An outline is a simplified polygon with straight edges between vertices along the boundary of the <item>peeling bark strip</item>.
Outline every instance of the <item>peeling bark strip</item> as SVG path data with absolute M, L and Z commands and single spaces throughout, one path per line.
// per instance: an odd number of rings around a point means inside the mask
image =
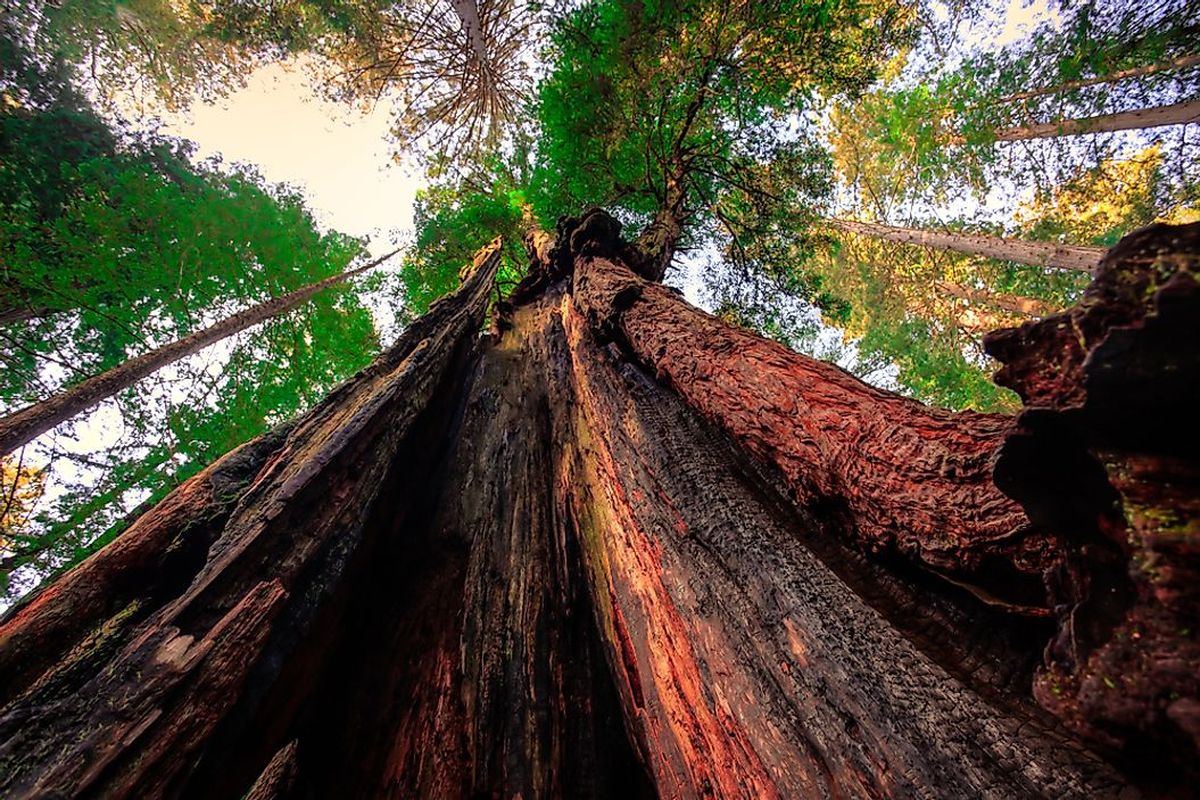
M 1024 506 L 1034 521 L 1058 533 L 1071 549 L 1054 582 L 1056 603 L 1060 609 L 1059 634 L 1046 652 L 1047 662 L 1035 685 L 1036 697 L 1076 730 L 1142 761 L 1181 764 L 1195 780 L 1200 779 L 1200 470 L 1200 431 L 1194 419 L 1200 404 L 1200 298 L 1200 222 L 1183 226 L 1154 225 L 1127 237 L 1109 252 L 1082 301 L 1068 312 L 987 337 L 987 351 L 1005 364 L 996 380 L 1020 393 L 1027 406 L 997 465 L 996 481 Z
M 984 597 L 1030 606 L 1033 613 L 1041 613 L 1041 575 L 1059 556 L 1052 540 L 1031 530 L 1020 508 L 993 486 L 992 463 L 1013 422 L 1008 416 L 940 411 L 865 384 L 841 369 L 801 355 L 695 309 L 665 287 L 643 281 L 619 263 L 601 257 L 581 257 L 576 262 L 574 296 L 596 327 L 612 331 L 636 356 L 702 414 L 714 421 L 753 455 L 778 468 L 798 506 L 845 510 L 861 545 L 870 551 L 899 550 L 927 567 L 968 577 Z M 997 574 L 993 561 L 1011 565 L 1006 575 Z
M 1105 253 L 1105 249 L 1099 247 L 1030 241 L 981 235 L 914 229 L 857 221 L 832 219 L 825 221 L 831 226 L 846 232 L 904 244 L 924 246 L 940 250 L 970 254 L 1036 266 L 1089 272 L 1095 268 Z
M 219 497 L 213 479 L 223 469 L 220 463 L 180 488 L 129 532 L 83 565 L 18 612 L 0 628 L 0 664 L 13 665 L 26 655 L 14 648 L 27 644 L 73 650 L 51 665 L 44 654 L 33 654 L 39 668 L 20 677 L 29 688 L 0 711 L 0 794 L 13 797 L 91 795 L 149 797 L 175 793 L 204 750 L 214 748 L 214 732 L 229 725 L 232 711 L 251 707 L 278 670 L 321 601 L 339 586 L 348 554 L 355 552 L 397 453 L 454 360 L 472 342 L 481 324 L 500 253 L 496 248 L 455 297 L 440 302 L 406 332 L 397 345 L 302 418 L 265 462 L 255 461 L 230 517 L 202 535 L 208 551 L 157 592 L 138 593 L 130 605 L 89 630 L 105 597 L 85 584 L 97 575 L 109 587 L 144 574 L 162 557 L 157 546 L 182 537 L 180 513 L 205 515 Z M 266 763 L 250 771 L 241 795 Z
M 807 544 L 819 535 L 814 518 L 780 515 L 768 489 L 740 468 L 724 437 L 613 347 L 600 350 L 569 300 L 562 309 L 578 396 L 573 437 L 583 446 L 569 453 L 560 480 L 585 551 L 598 616 L 630 727 L 640 744 L 661 797 L 792 798 L 873 797 L 1105 797 L 1118 795 L 1125 782 L 1103 763 L 1051 731 L 1036 715 L 999 711 L 935 663 L 851 589 Z

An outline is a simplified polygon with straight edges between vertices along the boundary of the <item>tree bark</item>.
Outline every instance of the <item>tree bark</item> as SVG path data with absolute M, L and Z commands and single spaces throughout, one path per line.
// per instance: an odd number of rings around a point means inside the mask
M 1046 316 L 1051 310 L 1049 305 L 1043 301 L 1034 298 L 982 290 L 949 281 L 938 281 L 935 286 L 948 295 L 967 301 L 975 306 L 990 306 L 1023 317 L 1035 317 Z
M 996 380 L 1021 394 L 1026 407 L 997 464 L 996 482 L 1021 503 L 1035 522 L 1060 535 L 1069 555 L 1050 583 L 1060 622 L 1034 686 L 1036 698 L 1075 730 L 1169 775 L 1181 765 L 1195 784 L 1200 736 L 1200 521 L 1200 436 L 1192 419 L 1200 400 L 1200 287 L 1194 275 L 1200 266 L 1200 223 L 1181 226 L 1154 225 L 1127 237 L 1110 251 L 1080 304 L 1064 313 L 988 336 L 984 346 L 1005 365 Z
M 343 272 L 251 307 L 173 342 L 136 357 L 39 402 L 0 418 L 0 455 L 11 453 L 47 431 L 131 386 L 139 380 L 172 363 L 195 353 L 212 344 L 290 310 L 328 287 L 339 284 L 378 265 L 395 254 L 397 250 L 360 267 Z
M 487 41 L 483 29 L 476 0 L 451 0 L 451 5 L 459 19 L 467 41 L 467 49 L 473 56 L 481 80 L 486 82 L 489 78 L 488 69 L 489 63 Z
M 664 279 L 682 235 L 683 226 L 675 211 L 665 210 L 658 213 L 636 240 L 634 246 L 643 256 L 637 270 L 641 275 L 649 280 L 660 282 Z
M 1059 533 L 1045 534 L 988 481 L 989 465 L 1014 424 L 1009 418 L 928 410 L 720 323 L 633 272 L 616 223 L 588 217 L 563 225 L 553 250 L 534 244 L 538 262 L 489 335 L 478 336 L 498 257 L 498 242 L 457 293 L 412 325 L 397 346 L 285 431 L 177 490 L 202 525 L 171 532 L 182 514 L 147 515 L 127 535 L 179 544 L 143 548 L 147 560 L 121 559 L 123 536 L 78 569 L 109 583 L 84 603 L 64 577 L 0 626 L 0 793 L 10 796 L 328 797 L 630 797 L 1137 796 L 1128 778 L 1063 730 L 1029 695 L 1033 669 L 1055 626 L 1024 594 L 1035 564 L 1063 571 Z M 194 554 L 162 581 L 154 560 L 181 548 Z M 1115 578 L 1095 571 L 1096 591 Z
M 631 733 L 644 756 L 659 796 L 764 798 L 913 796 L 932 791 L 949 796 L 1103 796 L 1116 794 L 1124 782 L 1103 763 L 1053 732 L 1053 726 L 1032 707 L 995 705 L 985 699 L 1015 677 L 990 673 L 988 665 L 1021 663 L 1000 645 L 996 652 L 966 632 L 987 622 L 987 610 L 974 605 L 960 616 L 940 617 L 936 590 L 918 580 L 898 580 L 839 547 L 836 519 L 792 511 L 725 438 L 618 347 L 602 349 L 589 333 L 583 314 L 563 305 L 579 401 L 576 435 L 588 448 L 574 457 L 569 481 L 572 513 L 584 545 L 598 618 Z
M 270 725 L 246 731 L 257 710 L 273 707 L 271 725 L 286 725 L 303 695 L 271 695 L 273 686 L 303 687 L 327 653 L 329 615 L 339 604 L 365 542 L 378 539 L 381 522 L 407 511 L 394 489 L 419 472 L 422 448 L 398 457 L 405 446 L 440 427 L 442 384 L 454 382 L 482 322 L 499 256 L 495 246 L 455 298 L 440 303 L 405 332 L 396 346 L 285 431 L 268 435 L 185 483 L 124 535 L 11 614 L 0 628 L 0 681 L 8 700 L 0 719 L 0 792 L 7 796 L 177 796 L 187 790 L 212 797 L 198 786 L 245 779 L 235 796 L 241 796 L 287 740 L 274 742 Z M 221 748 L 236 743 L 248 752 L 230 754 Z M 221 757 L 208 773 L 204 755 Z M 253 762 L 263 746 L 270 750 L 257 766 Z
M 1200 122 L 1200 100 L 1189 100 L 1175 104 L 1100 115 L 1087 118 L 1059 120 L 1055 122 L 1013 127 L 997 130 L 994 135 L 996 141 L 1015 141 L 1093 133 L 1100 133 L 1144 129 L 1172 125 Z
M 1186 69 L 1200 64 L 1200 55 L 1185 55 L 1164 61 L 1118 71 L 1090 78 L 1068 81 L 1052 86 L 1035 89 L 1006 96 L 995 102 L 1002 104 L 1016 102 L 1106 83 L 1114 83 L 1138 77 L 1165 72 Z
M 808 357 L 695 309 L 670 290 L 637 277 L 627 266 L 607 258 L 584 256 L 575 261 L 574 296 L 595 327 L 612 333 L 694 408 L 716 424 L 753 455 L 776 468 L 796 505 L 846 515 L 852 537 L 869 552 L 898 550 L 928 569 L 953 574 L 999 604 L 1028 605 L 1030 614 L 1047 614 L 1038 596 L 1041 572 L 1056 563 L 1055 544 L 1031 529 L 1021 510 L 992 484 L 991 465 L 1013 423 L 1009 416 L 937 410 L 866 384 L 837 367 Z M 997 558 L 1011 566 L 1000 581 L 994 575 Z
M 1104 248 L 1099 247 L 1030 241 L 989 236 L 905 228 L 875 223 L 835 219 L 829 219 L 825 223 L 842 231 L 898 243 L 925 246 L 940 250 L 970 254 L 1036 266 L 1090 272 L 1099 263 L 1105 252 Z

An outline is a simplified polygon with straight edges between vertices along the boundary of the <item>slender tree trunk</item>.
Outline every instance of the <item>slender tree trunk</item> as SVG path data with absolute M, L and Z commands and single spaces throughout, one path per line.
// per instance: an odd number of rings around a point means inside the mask
M 981 290 L 950 281 L 939 281 L 936 285 L 942 291 L 951 296 L 968 301 L 976 306 L 991 306 L 1022 317 L 1036 317 L 1045 316 L 1050 313 L 1050 306 L 1045 302 L 1032 298 Z
M 37 319 L 47 316 L 52 313 L 49 309 L 43 308 L 36 308 L 26 305 L 23 306 L 0 308 L 0 324 L 10 324 L 16 322 L 23 322 L 32 319 Z
M 1200 100 L 1189 100 L 1170 105 L 1139 109 L 1095 116 L 1087 118 L 1058 120 L 1054 122 L 1006 128 L 995 131 L 995 141 L 1015 141 L 1093 133 L 1101 133 L 1152 128 L 1164 126 L 1200 122 Z
M 649 280 L 661 282 L 670 265 L 682 234 L 683 227 L 677 213 L 668 209 L 658 213 L 635 242 L 635 246 L 643 255 L 639 272 Z
M 328 287 L 339 284 L 380 264 L 398 251 L 393 252 L 360 267 L 343 272 L 251 307 L 176 341 L 134 358 L 30 406 L 0 418 L 0 455 L 12 452 L 49 430 L 92 407 L 158 370 L 225 338 L 289 311 Z
M 1091 272 L 1105 254 L 1105 248 L 1021 240 L 989 236 L 914 229 L 848 220 L 825 220 L 830 226 L 846 232 L 906 244 L 926 246 L 941 250 L 970 254 L 1036 266 Z
M 1134 796 L 1126 777 L 1063 731 L 1029 696 L 1030 679 L 1046 641 L 1064 633 L 1012 592 L 1040 567 L 1059 575 L 1069 534 L 1029 522 L 986 478 L 1014 422 L 999 416 L 937 413 L 722 324 L 634 273 L 614 223 L 588 217 L 568 225 L 488 336 L 478 335 L 500 250 L 495 244 L 457 294 L 436 304 L 378 361 L 302 418 L 187 483 L 159 507 L 190 510 L 144 517 L 125 535 L 13 614 L 0 629 L 0 793 L 13 796 L 328 797 L 629 797 Z M 1143 651 L 1130 634 L 1122 644 L 1157 668 L 1194 676 L 1164 651 Z M 1186 723 L 1197 692 L 1177 681 L 1174 717 Z M 1122 563 L 1089 573 L 1092 591 L 1104 598 Z M 1154 745 L 1163 732 L 1135 725 L 1120 735 Z M 1157 511 L 1180 508 L 1178 490 Z M 1062 512 L 1090 510 L 1067 500 Z
M 995 101 L 1002 104 L 1016 102 L 1106 83 L 1115 83 L 1133 78 L 1165 72 L 1186 69 L 1200 64 L 1200 55 L 1184 55 L 1169 60 L 1113 72 L 1105 75 L 1084 79 L 1068 81 L 1052 86 L 1012 94 Z
M 485 37 L 476 0 L 451 0 L 451 4 L 459 19 L 467 39 L 468 48 L 477 64 L 483 80 L 487 79 L 486 70 L 489 62 L 487 48 L 487 41 Z

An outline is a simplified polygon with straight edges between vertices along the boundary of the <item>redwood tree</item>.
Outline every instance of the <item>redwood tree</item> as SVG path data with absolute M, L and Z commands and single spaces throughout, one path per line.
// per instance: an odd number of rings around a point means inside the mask
M 1063 325 L 1036 324 L 996 341 L 1033 408 L 1019 419 L 926 409 L 706 316 L 628 268 L 638 255 L 602 213 L 560 225 L 558 240 L 481 335 L 500 243 L 482 251 L 461 290 L 413 324 L 395 347 L 302 418 L 230 454 L 139 519 L 125 535 L 15 610 L 0 629 L 0 779 L 5 795 L 257 797 L 386 796 L 897 796 L 931 791 L 956 796 L 1117 796 L 1132 783 L 1168 789 L 1194 763 L 1196 707 L 1193 576 L 1195 451 L 1161 413 L 1132 428 L 1112 426 L 1112 415 L 1195 401 L 1195 338 L 1200 226 L 1152 230 L 1113 250 L 1075 318 L 1084 337 L 1060 337 Z M 1069 723 L 1072 736 L 1032 701 L 1029 680 L 1049 640 L 1034 696 Z M 1017 466 L 999 475 L 1030 515 L 989 481 L 994 458 Z M 1047 470 L 1069 489 L 1045 492 Z M 1089 686 L 1121 680 L 1108 696 Z
M 788 205 L 759 203 L 789 176 L 801 197 L 821 189 L 803 144 L 762 141 L 759 125 L 797 105 L 796 86 L 836 89 L 870 80 L 873 60 L 849 57 L 877 40 L 848 23 L 824 43 L 800 24 L 777 37 L 761 15 L 814 9 L 782 3 L 681 4 L 658 18 L 618 1 L 582 12 L 562 35 L 598 34 L 553 70 L 542 94 L 550 109 L 531 199 L 541 215 L 602 198 L 649 224 L 631 243 L 606 211 L 561 218 L 554 236 L 530 230 L 528 276 L 493 303 L 503 242 L 497 239 L 477 254 L 459 289 L 412 323 L 392 349 L 304 416 L 234 451 L 145 513 L 120 538 L 16 608 L 0 625 L 0 793 L 17 796 L 328 797 L 554 797 L 1115 796 L 1182 790 L 1195 775 L 1200 661 L 1195 648 L 1195 447 L 1184 421 L 1200 377 L 1194 349 L 1200 226 L 1150 230 L 1109 252 L 1082 307 L 992 340 L 1007 377 L 1031 405 L 1020 417 L 929 409 L 696 310 L 659 282 L 679 241 L 704 221 L 724 224 L 739 247 L 777 234 Z M 659 117 L 604 117 L 650 97 Z

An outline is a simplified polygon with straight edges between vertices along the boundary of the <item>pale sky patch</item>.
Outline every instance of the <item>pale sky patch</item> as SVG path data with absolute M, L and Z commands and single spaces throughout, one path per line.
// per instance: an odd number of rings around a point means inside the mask
M 418 170 L 392 159 L 389 139 L 390 109 L 383 103 L 370 110 L 324 99 L 304 65 L 271 64 L 256 71 L 243 88 L 214 104 L 196 103 L 187 111 L 165 117 L 163 131 L 196 142 L 201 158 L 220 155 L 226 160 L 254 165 L 271 182 L 285 182 L 299 188 L 322 226 L 356 236 L 370 237 L 373 257 L 391 250 L 412 232 L 414 195 L 421 182 Z

